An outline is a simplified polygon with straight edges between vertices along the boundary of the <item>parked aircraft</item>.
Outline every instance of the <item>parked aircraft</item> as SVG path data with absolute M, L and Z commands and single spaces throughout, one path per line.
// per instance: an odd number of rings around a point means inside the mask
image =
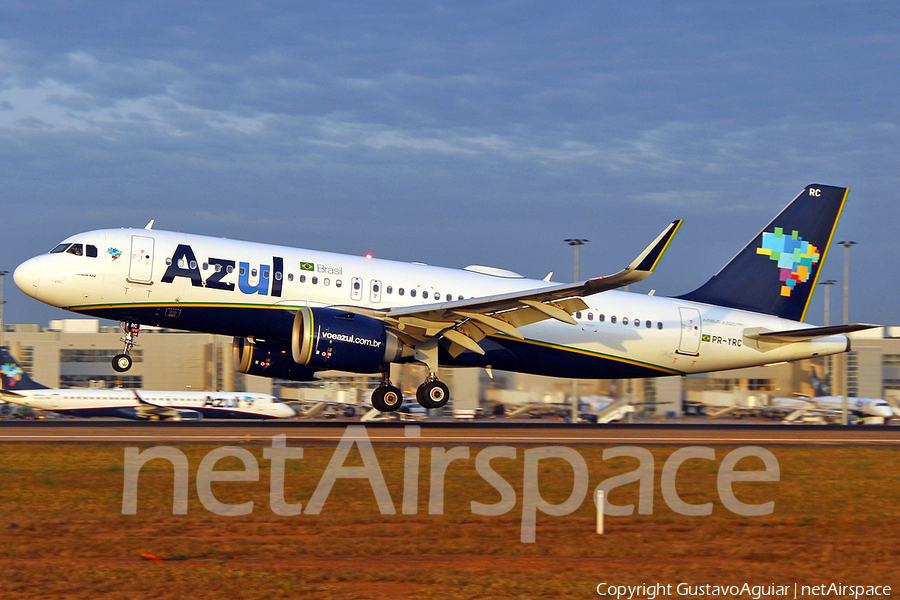
M 142 391 L 123 389 L 100 389 L 86 388 L 52 389 L 33 381 L 12 356 L 6 347 L 0 347 L 0 376 L 2 383 L 0 398 L 13 404 L 80 417 L 115 417 L 137 420 L 198 420 L 204 417 L 219 418 L 269 419 L 291 417 L 296 414 L 294 410 L 274 397 L 266 394 L 222 392 Z
M 821 396 L 810 398 L 805 397 L 791 398 L 773 398 L 769 410 L 775 410 L 780 409 L 789 413 L 799 409 L 807 409 L 811 411 L 842 411 L 843 398 L 839 396 Z M 872 417 L 881 417 L 885 419 L 889 419 L 895 416 L 894 410 L 888 402 L 883 399 L 849 397 L 848 402 L 848 409 L 850 413 L 859 418 Z
M 438 378 L 439 365 L 483 367 L 570 378 L 623 378 L 667 376 L 739 368 L 845 352 L 849 347 L 848 332 L 871 327 L 863 324 L 816 327 L 802 323 L 847 196 L 847 188 L 810 184 L 723 269 L 695 291 L 673 298 L 624 292 L 617 289 L 645 278 L 655 269 L 682 222 L 671 223 L 629 266 L 616 274 L 567 285 L 530 279 L 509 271 L 477 265 L 458 270 L 151 229 L 152 221 L 143 230 L 107 229 L 75 234 L 45 254 L 26 261 L 15 270 L 14 279 L 21 291 L 55 307 L 125 323 L 124 350 L 113 362 L 120 372 L 131 367 L 130 351 L 143 324 L 234 336 L 234 366 L 243 373 L 296 380 L 313 380 L 322 369 L 382 374 L 382 384 L 372 396 L 372 405 L 383 411 L 399 409 L 403 393 L 388 380 L 390 362 L 418 362 L 427 366 L 428 376 L 417 392 L 418 403 L 429 409 L 445 405 L 450 391 Z

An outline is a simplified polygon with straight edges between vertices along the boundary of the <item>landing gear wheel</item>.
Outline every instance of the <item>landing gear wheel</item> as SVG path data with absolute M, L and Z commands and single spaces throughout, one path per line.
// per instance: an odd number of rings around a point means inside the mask
M 133 362 L 131 357 L 127 354 L 119 354 L 114 357 L 112 361 L 112 365 L 113 369 L 117 372 L 123 372 L 128 371 L 131 367 Z
M 383 401 L 384 391 L 384 387 L 379 387 L 374 390 L 372 394 L 371 401 L 372 407 L 381 412 L 387 412 L 387 408 Z
M 429 409 L 441 408 L 446 405 L 450 398 L 450 394 L 448 386 L 442 382 L 437 380 L 426 382 L 419 386 L 416 393 L 418 403 L 424 408 Z
M 387 385 L 376 388 L 373 392 L 371 402 L 374 408 L 381 412 L 393 412 L 399 409 L 402 404 L 402 393 L 400 389 L 394 386 Z
M 403 397 L 402 392 L 398 387 L 392 386 L 387 386 L 384 390 L 382 400 L 387 410 L 393 412 L 399 410 L 403 402 Z

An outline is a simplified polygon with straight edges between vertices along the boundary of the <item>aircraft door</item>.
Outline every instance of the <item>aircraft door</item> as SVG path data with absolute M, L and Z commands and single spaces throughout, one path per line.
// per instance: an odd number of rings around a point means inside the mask
M 677 353 L 694 356 L 699 355 L 700 344 L 701 340 L 701 322 L 699 310 L 693 308 L 679 307 L 679 311 L 681 320 L 681 334 L 679 346 Z
M 361 278 L 357 277 L 353 277 L 351 281 L 351 299 L 358 301 L 362 299 L 362 294 L 363 282 Z
M 370 302 L 375 303 L 380 302 L 381 294 L 381 281 L 377 280 L 370 280 Z
M 133 235 L 132 237 L 129 273 L 127 280 L 131 282 L 148 284 L 152 283 L 152 265 L 154 249 L 154 238 L 140 235 Z

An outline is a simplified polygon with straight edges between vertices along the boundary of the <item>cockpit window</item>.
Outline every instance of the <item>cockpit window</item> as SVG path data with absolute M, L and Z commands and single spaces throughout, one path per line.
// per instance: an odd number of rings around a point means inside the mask
M 86 244 L 86 255 L 87 257 L 96 258 L 98 255 L 97 247 L 93 245 L 88 244 L 87 246 Z
M 50 253 L 61 253 L 65 251 L 70 245 L 69 243 L 61 243 L 51 250 Z
M 83 256 L 83 244 L 72 244 L 65 252 L 78 256 Z

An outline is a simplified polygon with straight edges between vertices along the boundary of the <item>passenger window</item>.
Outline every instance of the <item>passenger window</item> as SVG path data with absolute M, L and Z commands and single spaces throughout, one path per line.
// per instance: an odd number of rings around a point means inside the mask
M 335 283 L 336 287 L 340 288 L 341 286 L 342 288 L 342 282 L 339 278 L 339 280 L 336 280 Z
M 658 330 L 662 330 L 663 328 L 663 326 L 662 322 L 658 322 L 657 324 L 657 328 Z
M 330 284 L 330 279 L 328 278 L 324 278 L 323 281 L 323 285 L 325 286 L 329 286 Z
M 650 320 L 647 320 L 645 325 L 648 329 L 652 327 L 652 324 Z
M 626 317 L 625 316 L 622 320 L 622 324 L 625 325 L 627 325 L 629 321 L 630 320 Z
M 318 277 L 314 276 L 311 278 L 311 282 L 314 286 L 315 285 L 318 283 Z
M 372 291 L 376 293 L 380 291 L 380 287 L 376 282 L 372 287 Z
M 392 286 L 387 286 L 386 289 L 386 293 L 388 294 L 392 294 L 393 289 Z
M 232 265 L 228 265 L 226 268 L 227 273 L 230 274 L 234 271 L 234 266 Z
M 600 322 L 604 322 L 605 320 L 605 316 L 604 314 L 600 314 L 598 319 Z
M 581 319 L 582 318 L 582 314 L 579 310 L 575 315 L 577 319 Z
M 86 248 L 86 254 L 87 256 L 92 258 L 96 258 L 98 255 L 97 247 L 93 245 L 87 245 Z
M 413 290 L 410 290 L 410 296 L 412 297 L 416 297 L 417 292 L 415 289 L 411 289 Z
M 289 273 L 287 277 L 288 281 L 291 282 L 294 280 L 294 275 L 291 273 Z
M 614 324 L 615 322 L 616 324 L 617 320 L 616 316 L 611 316 L 610 318 L 610 322 Z
M 398 289 L 398 293 L 401 297 L 402 296 L 404 295 L 404 287 L 403 289 L 402 287 Z
M 428 291 L 423 291 L 422 296 L 425 299 L 427 299 L 429 294 L 428 295 Z
M 243 276 L 246 274 L 246 270 L 245 267 L 241 266 L 239 269 L 239 275 Z
M 634 322 L 635 327 L 640 327 L 640 321 L 639 319 L 635 319 Z
M 593 313 L 588 312 L 587 315 L 587 319 L 592 321 L 594 317 L 593 314 Z
M 256 270 L 255 268 L 251 270 L 251 275 L 252 277 L 256 277 L 257 275 L 257 268 Z M 191 263 L 191 268 L 195 268 L 195 264 L 193 260 Z
M 305 274 L 301 274 L 299 279 L 300 283 L 305 283 L 306 281 L 306 276 Z

